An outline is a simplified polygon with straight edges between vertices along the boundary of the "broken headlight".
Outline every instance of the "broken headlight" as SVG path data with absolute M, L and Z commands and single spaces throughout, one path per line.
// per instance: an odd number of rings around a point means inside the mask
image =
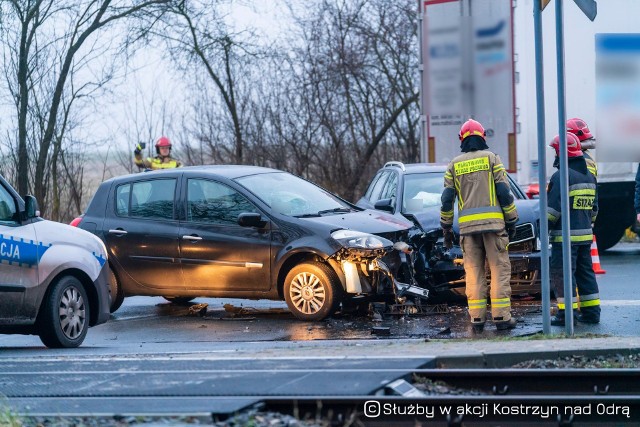
M 344 230 L 338 230 L 332 233 L 331 236 L 346 248 L 376 250 L 393 247 L 393 243 L 387 239 L 372 234 L 355 231 L 342 229 Z

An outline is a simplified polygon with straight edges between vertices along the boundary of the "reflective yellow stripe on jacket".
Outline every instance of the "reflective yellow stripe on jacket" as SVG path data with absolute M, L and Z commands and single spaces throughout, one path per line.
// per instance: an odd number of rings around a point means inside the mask
M 463 223 L 473 221 L 491 219 L 504 219 L 504 215 L 502 209 L 496 205 L 487 207 L 468 209 L 459 213 L 459 223 Z

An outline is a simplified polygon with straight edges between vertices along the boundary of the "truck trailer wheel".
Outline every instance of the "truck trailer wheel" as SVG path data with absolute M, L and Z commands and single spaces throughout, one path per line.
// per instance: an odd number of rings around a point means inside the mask
M 623 236 L 626 228 L 620 228 L 613 225 L 606 225 L 604 226 L 596 226 L 595 229 L 596 238 L 598 250 L 600 252 L 604 251 L 612 247 L 618 243 Z

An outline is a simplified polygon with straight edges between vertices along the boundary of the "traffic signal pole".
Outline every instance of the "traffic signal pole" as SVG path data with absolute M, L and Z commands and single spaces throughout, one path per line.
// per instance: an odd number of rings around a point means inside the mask
M 542 12 L 541 3 L 534 1 L 534 33 L 536 80 L 537 126 L 538 146 L 538 171 L 539 193 L 540 231 L 541 259 L 541 282 L 543 333 L 547 335 L 551 334 L 550 319 L 550 291 L 549 268 L 549 248 L 547 212 L 546 169 L 546 155 L 544 97 L 544 84 L 542 22 L 541 16 Z
M 563 1 L 559 0 L 555 2 L 556 20 L 556 44 L 557 66 L 558 112 L 560 172 L 561 208 L 562 240 L 564 301 L 565 305 L 565 331 L 568 336 L 574 335 L 572 267 L 570 233 L 570 210 L 568 192 L 568 160 L 566 130 L 564 52 L 563 9 Z

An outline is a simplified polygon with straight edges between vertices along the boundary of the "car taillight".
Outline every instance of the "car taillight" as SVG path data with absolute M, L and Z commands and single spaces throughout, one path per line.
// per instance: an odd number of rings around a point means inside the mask
M 534 199 L 538 198 L 539 194 L 539 184 L 535 183 L 537 184 L 530 184 L 527 189 L 526 194 L 530 199 Z
M 78 227 L 78 226 L 82 220 L 82 216 L 75 218 L 70 224 L 71 226 Z

